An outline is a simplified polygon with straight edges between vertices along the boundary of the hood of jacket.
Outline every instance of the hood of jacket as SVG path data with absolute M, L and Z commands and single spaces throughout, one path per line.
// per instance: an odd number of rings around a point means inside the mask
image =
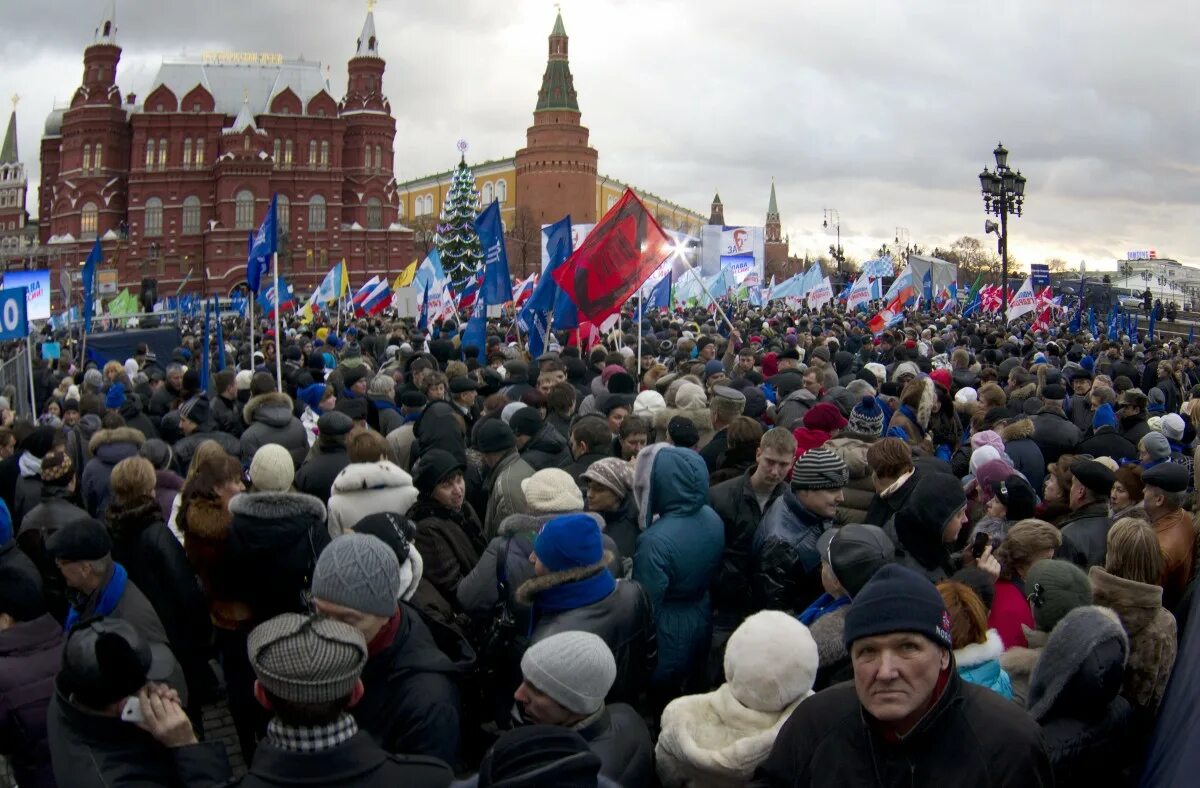
M 896 547 L 906 552 L 925 568 L 930 569 L 945 565 L 948 555 L 942 536 L 948 519 L 965 506 L 965 495 L 958 479 L 947 474 L 935 473 L 922 473 L 902 507 L 897 511 L 893 525 L 900 542 Z
M 383 460 L 372 463 L 351 463 L 341 470 L 334 479 L 331 492 L 345 493 L 363 490 L 389 488 L 414 488 L 412 477 L 405 471 L 390 461 Z
M 111 429 L 101 429 L 92 436 L 88 443 L 89 450 L 95 456 L 102 447 L 122 444 L 132 446 L 134 455 L 145 442 L 145 436 L 139 430 L 129 427 L 120 427 Z
M 969 644 L 959 649 L 954 650 L 955 663 L 961 669 L 967 669 L 976 667 L 990 661 L 998 661 L 1004 650 L 1003 644 L 997 631 L 993 629 L 988 629 L 984 643 Z
M 451 403 L 444 401 L 436 401 L 429 404 L 422 412 L 413 427 L 414 441 L 414 452 L 411 459 L 414 464 L 421 453 L 430 448 L 440 448 L 449 452 L 462 462 L 466 459 L 466 445 L 461 426 L 461 414 L 457 412 Z
M 257 421 L 272 427 L 280 428 L 288 426 L 294 416 L 292 399 L 287 395 L 280 392 L 267 392 L 251 398 L 243 408 L 243 419 L 247 425 Z
M 1034 425 L 1031 419 L 1027 417 L 1023 417 L 1002 427 L 999 433 L 1002 440 L 1005 444 L 1016 440 L 1032 438 L 1034 431 Z
M 698 511 L 708 503 L 708 474 L 706 465 L 696 452 L 664 444 L 656 444 L 640 452 L 635 469 L 634 491 L 641 515 L 640 527 L 644 530 L 656 516 L 686 516 Z
M 543 452 L 552 455 L 569 450 L 566 439 L 551 424 L 545 424 L 531 440 L 523 447 L 522 452 L 533 451 Z
M 1035 396 L 1037 391 L 1037 385 L 1034 381 L 1020 386 L 1008 393 L 1008 400 L 1010 404 L 1015 399 L 1027 399 Z
M 147 528 L 163 522 L 161 506 L 152 498 L 122 506 L 115 499 L 111 501 L 105 514 L 109 531 L 114 541 L 121 542 L 129 540 L 135 537 Z
M 313 526 L 324 523 L 326 511 L 323 503 L 316 497 L 302 493 L 254 492 L 238 494 L 230 500 L 229 507 L 232 517 L 231 530 L 236 533 L 239 542 L 252 552 L 269 552 L 292 545 L 298 538 L 307 536 Z
M 24 622 L 19 622 L 5 631 L 0 639 L 0 657 L 21 657 L 60 648 L 65 638 L 62 627 L 50 614 L 46 613 L 35 619 Z
M 870 436 L 861 436 L 857 433 L 850 433 L 843 431 L 837 437 L 827 440 L 822 447 L 836 454 L 847 464 L 850 479 L 860 479 L 870 475 L 871 470 L 867 461 L 867 452 L 874 441 Z
M 591 578 L 605 571 L 608 565 L 613 561 L 614 557 L 612 552 L 605 550 L 600 561 L 595 564 L 551 572 L 545 575 L 536 576 L 524 582 L 517 588 L 515 597 L 518 603 L 532 607 L 538 594 L 552 589 Z
M 1031 715 L 1040 722 L 1048 717 L 1069 716 L 1078 719 L 1093 720 L 1098 718 L 1118 694 L 1123 683 L 1129 645 L 1123 629 L 1119 629 L 1120 638 L 1106 637 L 1102 627 L 1097 627 L 1083 635 L 1085 640 L 1061 637 L 1051 638 L 1040 651 L 1036 664 L 1030 667 L 1032 674 L 1027 697 L 1027 707 Z M 1101 607 L 1096 609 L 1120 623 L 1115 611 Z
M 1094 566 L 1088 571 L 1093 590 L 1093 604 L 1113 609 L 1119 615 L 1128 634 L 1134 638 L 1153 622 L 1162 606 L 1163 589 L 1159 586 L 1142 583 L 1118 577 L 1109 573 L 1102 567 Z
M 784 402 L 799 402 L 811 405 L 815 404 L 817 400 L 816 396 L 812 392 L 805 388 L 801 387 L 787 395 L 780 404 Z
M 127 422 L 140 416 L 143 410 L 140 396 L 127 396 L 125 401 L 119 409 L 120 414 Z
M 538 533 L 543 526 L 551 520 L 564 514 L 584 514 L 596 521 L 602 532 L 604 531 L 606 524 L 602 516 L 593 512 L 572 513 L 564 512 L 560 513 L 526 514 L 518 513 L 505 517 L 498 526 L 497 535 L 504 537 L 522 535 L 532 535 Z

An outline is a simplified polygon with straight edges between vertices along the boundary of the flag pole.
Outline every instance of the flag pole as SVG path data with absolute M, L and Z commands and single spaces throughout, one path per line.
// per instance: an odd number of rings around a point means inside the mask
M 695 273 L 695 268 L 690 268 L 694 276 L 701 286 L 705 293 L 709 298 L 726 324 L 732 332 L 736 330 L 723 309 L 717 301 L 712 295 L 702 277 Z
M 278 254 L 276 250 L 272 255 L 274 295 L 274 319 L 276 367 L 277 379 L 277 392 L 282 392 L 282 365 L 281 361 L 282 351 L 280 325 L 281 299 L 279 295 Z
M 637 320 L 634 327 L 637 332 L 637 356 L 636 367 L 640 373 L 641 367 L 643 333 L 641 324 L 643 317 L 643 293 L 644 285 L 638 289 L 638 303 Z M 637 383 L 639 392 L 641 388 L 641 376 L 639 373 Z
M 26 345 L 28 365 L 28 370 L 30 390 L 32 418 L 36 424 L 38 414 L 36 406 L 36 392 L 34 380 L 33 353 L 32 337 L 31 333 L 27 333 L 26 338 Z
M 255 349 L 254 340 L 254 304 L 256 294 L 250 292 L 247 287 L 249 341 L 250 351 L 250 369 L 253 374 L 255 366 L 253 361 Z

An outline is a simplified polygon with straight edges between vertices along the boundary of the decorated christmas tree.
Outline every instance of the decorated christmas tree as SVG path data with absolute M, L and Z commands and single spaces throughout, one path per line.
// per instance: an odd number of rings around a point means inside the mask
M 483 262 L 480 242 L 474 227 L 474 221 L 478 207 L 478 194 L 474 186 L 475 180 L 472 172 L 465 162 L 466 142 L 459 142 L 459 149 L 464 154 L 454 173 L 452 182 L 442 209 L 435 239 L 436 246 L 441 256 L 442 266 L 455 291 L 459 291 L 468 278 L 475 275 Z

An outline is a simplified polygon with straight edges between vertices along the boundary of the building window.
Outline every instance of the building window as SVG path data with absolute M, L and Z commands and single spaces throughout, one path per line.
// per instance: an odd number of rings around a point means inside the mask
M 491 203 L 494 198 L 493 184 L 490 182 L 486 182 L 483 187 L 481 200 L 483 205 L 485 206 Z
M 182 165 L 185 170 L 190 169 L 192 164 L 192 140 L 188 138 L 184 140 L 183 147 Z
M 83 145 L 82 165 L 82 169 L 85 173 L 91 170 L 91 145 Z
M 155 159 L 155 144 L 154 140 L 148 140 L 146 146 L 145 165 L 145 169 L 149 171 L 153 170 Z
M 507 198 L 507 185 L 505 180 L 501 179 L 496 182 L 496 199 L 502 204 L 506 202 Z
M 375 148 L 375 165 L 377 170 L 382 171 L 385 169 L 382 151 L 382 147 L 378 145 Z
M 237 193 L 235 199 L 235 228 L 241 230 L 247 230 L 252 229 L 254 222 L 255 199 L 253 193 L 248 190 L 242 190 Z
M 94 203 L 88 202 L 83 206 L 81 214 L 81 236 L 85 238 L 91 238 L 96 236 L 98 231 L 98 211 L 97 207 Z
M 278 138 L 274 140 L 273 147 L 273 162 L 276 167 L 280 167 L 282 163 L 281 154 L 282 140 Z
M 372 151 L 371 146 L 368 145 L 364 147 L 364 169 L 370 170 L 372 165 Z
M 195 140 L 195 163 L 197 168 L 204 166 L 205 156 L 205 141 L 202 137 Z
M 277 226 L 279 232 L 285 232 L 289 230 L 290 224 L 290 203 L 289 198 L 281 194 L 277 196 L 277 204 L 276 208 L 277 218 Z
M 293 140 L 287 138 L 284 148 L 284 169 L 290 169 L 293 162 Z
M 145 204 L 144 235 L 148 237 L 156 237 L 162 235 L 163 225 L 163 204 L 161 198 L 153 197 L 147 200 Z
M 101 143 L 97 143 L 94 148 L 93 167 L 94 171 L 99 172 L 102 168 L 102 160 L 103 146 Z
M 382 228 L 382 204 L 380 199 L 373 197 L 368 199 L 367 204 L 366 216 L 367 220 L 367 228 L 373 230 Z
M 201 204 L 199 198 L 195 196 L 189 196 L 184 201 L 182 205 L 182 231 L 184 235 L 195 235 L 200 233 L 201 229 Z
M 328 141 L 322 141 L 320 151 L 320 166 L 326 169 L 329 165 L 329 154 L 330 150 Z
M 166 139 L 162 138 L 159 142 L 158 155 L 158 170 L 165 170 L 167 166 L 168 156 L 168 144 Z
M 310 198 L 308 221 L 308 229 L 310 232 L 323 231 L 326 229 L 326 203 L 323 197 L 319 195 L 314 195 Z
M 308 160 L 309 168 L 317 166 L 317 141 L 314 139 L 309 141 Z

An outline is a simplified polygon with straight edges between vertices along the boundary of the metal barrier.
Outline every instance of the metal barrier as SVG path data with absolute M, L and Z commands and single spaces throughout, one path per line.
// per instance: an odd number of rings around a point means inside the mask
M 29 365 L 26 356 L 26 349 L 22 346 L 15 355 L 0 364 L 0 393 L 8 397 L 10 406 L 19 418 L 34 418 L 37 416 L 32 411 L 30 400 Z

